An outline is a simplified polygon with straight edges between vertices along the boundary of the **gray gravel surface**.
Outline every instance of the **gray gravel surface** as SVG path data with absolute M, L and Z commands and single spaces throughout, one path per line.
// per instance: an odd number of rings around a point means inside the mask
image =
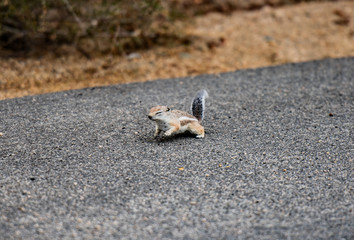
M 239 71 L 217 75 L 205 75 L 192 78 L 173 79 L 64 92 L 0 101 L 0 239 L 348 239 L 354 238 L 353 188 L 353 144 L 354 58 L 345 58 Z M 205 139 L 196 139 L 189 135 L 157 140 L 153 138 L 154 124 L 146 116 L 149 108 L 157 104 L 171 105 L 178 109 L 188 110 L 194 93 L 203 88 L 209 89 L 209 97 L 206 101 Z

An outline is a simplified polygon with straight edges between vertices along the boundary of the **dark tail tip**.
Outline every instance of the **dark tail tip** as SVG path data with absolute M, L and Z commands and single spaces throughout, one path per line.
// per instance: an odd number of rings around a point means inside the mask
M 203 119 L 204 115 L 205 102 L 205 98 L 209 96 L 208 95 L 207 91 L 203 89 L 203 90 L 198 91 L 192 103 L 191 109 L 192 111 L 193 116 L 195 116 L 198 120 L 200 123 Z

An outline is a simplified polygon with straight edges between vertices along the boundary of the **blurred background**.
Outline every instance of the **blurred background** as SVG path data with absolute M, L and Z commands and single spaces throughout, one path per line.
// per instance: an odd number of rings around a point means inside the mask
M 328 58 L 354 56 L 354 1 L 302 0 L 0 0 L 0 99 L 73 89 L 122 83 L 152 80 L 160 78 L 182 77 L 207 73 L 216 73 L 241 69 Z

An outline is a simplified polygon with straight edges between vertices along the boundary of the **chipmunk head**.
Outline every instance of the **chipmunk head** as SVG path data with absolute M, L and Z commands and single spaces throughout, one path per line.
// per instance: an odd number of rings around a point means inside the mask
M 170 110 L 171 109 L 166 106 L 158 106 L 151 108 L 148 115 L 148 118 L 152 120 L 156 120 L 160 118 L 164 112 L 169 112 Z

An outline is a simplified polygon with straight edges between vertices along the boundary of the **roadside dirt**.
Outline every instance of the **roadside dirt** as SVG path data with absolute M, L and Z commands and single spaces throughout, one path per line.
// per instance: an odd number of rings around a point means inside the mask
M 64 46 L 60 49 L 69 53 L 59 57 L 50 52 L 41 57 L 0 59 L 0 99 L 11 98 L 44 93 L 89 87 L 132 82 L 138 82 L 164 78 L 180 77 L 208 73 L 216 73 L 241 69 L 320 59 L 354 56 L 354 2 L 349 0 L 344 2 L 306 3 L 278 8 L 265 7 L 255 11 L 237 11 L 229 15 L 213 13 L 195 18 L 193 22 L 181 23 L 186 29 L 186 33 L 194 39 L 191 45 L 172 47 L 158 47 L 145 51 L 136 52 L 127 56 L 102 56 L 88 59 L 68 46 Z

